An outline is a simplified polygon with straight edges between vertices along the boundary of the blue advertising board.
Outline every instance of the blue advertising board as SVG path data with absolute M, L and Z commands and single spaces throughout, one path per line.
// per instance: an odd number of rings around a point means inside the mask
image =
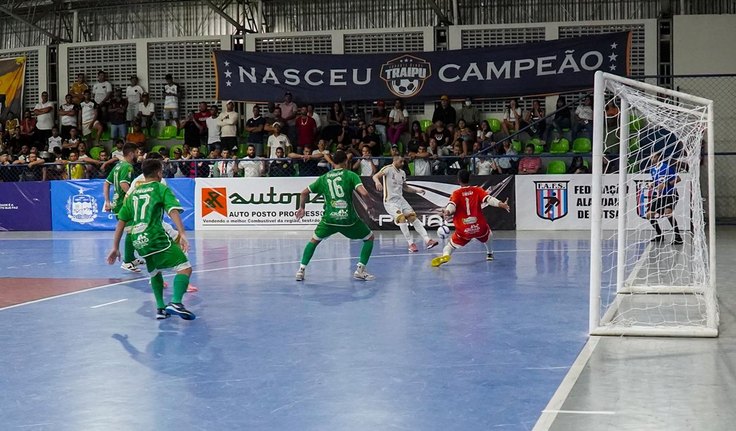
M 51 229 L 50 190 L 48 182 L 0 182 L 0 231 L 47 231 Z

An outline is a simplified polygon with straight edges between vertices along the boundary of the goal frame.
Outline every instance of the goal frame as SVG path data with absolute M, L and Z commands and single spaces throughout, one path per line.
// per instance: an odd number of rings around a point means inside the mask
M 591 250 L 590 274 L 589 335 L 700 337 L 718 337 L 718 317 L 716 287 L 715 177 L 713 156 L 714 152 L 714 128 L 713 101 L 708 99 L 599 71 L 595 73 L 594 88 L 594 104 L 592 162 Z M 687 327 L 610 326 L 602 324 L 612 319 L 624 295 L 634 293 L 646 293 L 646 288 L 633 290 L 625 286 L 624 273 L 626 222 L 625 217 L 627 200 L 619 196 L 618 207 L 617 274 L 616 298 L 609 307 L 605 314 L 601 317 L 602 235 L 602 200 L 603 155 L 605 135 L 605 81 L 615 81 L 640 90 L 660 94 L 706 106 L 707 112 L 707 128 L 706 137 L 707 151 L 706 164 L 708 196 L 707 200 L 709 285 L 704 288 L 712 290 L 705 295 L 712 295 L 712 300 L 706 300 L 706 325 Z M 626 190 L 629 143 L 629 127 L 621 127 L 618 182 L 620 191 Z M 673 286 L 667 291 L 661 285 L 652 291 L 658 293 L 702 293 L 703 289 L 685 289 L 681 286 Z M 629 118 L 628 102 L 622 97 L 619 109 L 619 118 L 625 119 Z M 668 105 L 669 108 L 677 109 L 676 105 Z

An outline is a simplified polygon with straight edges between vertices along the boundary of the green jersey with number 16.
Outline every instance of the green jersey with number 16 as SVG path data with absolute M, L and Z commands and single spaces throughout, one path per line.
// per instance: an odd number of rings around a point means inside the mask
M 323 175 L 309 185 L 310 192 L 320 194 L 324 196 L 324 214 L 321 221 L 329 225 L 344 226 L 349 226 L 354 224 L 359 219 L 354 209 L 352 196 L 354 191 L 358 186 L 362 186 L 362 182 L 359 176 L 353 172 L 343 169 L 335 169 Z
M 132 178 L 133 168 L 131 164 L 126 161 L 120 161 L 113 169 L 105 181 L 113 185 L 113 196 L 111 205 L 111 209 L 114 214 L 117 214 L 121 208 L 126 195 L 121 186 L 122 183 L 127 183 L 130 185 Z
M 166 250 L 173 245 L 171 238 L 166 233 L 162 225 L 162 220 L 164 212 L 168 213 L 173 210 L 183 211 L 182 207 L 172 191 L 166 186 L 158 182 L 141 183 L 133 192 L 128 194 L 118 214 L 118 220 L 125 222 L 130 229 L 134 248 L 144 257 Z

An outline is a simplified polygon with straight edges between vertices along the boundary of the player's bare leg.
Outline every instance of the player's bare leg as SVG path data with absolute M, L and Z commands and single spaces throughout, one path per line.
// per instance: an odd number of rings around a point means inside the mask
M 405 216 L 407 220 L 411 224 L 423 239 L 424 240 L 426 249 L 430 249 L 438 245 L 437 241 L 432 239 L 428 236 L 427 232 L 422 222 L 417 218 L 415 213 L 413 212 Z

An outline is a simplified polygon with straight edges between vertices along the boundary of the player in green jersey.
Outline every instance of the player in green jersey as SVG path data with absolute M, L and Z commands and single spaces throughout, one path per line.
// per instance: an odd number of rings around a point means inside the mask
M 107 258 L 108 263 L 112 264 L 120 258 L 119 243 L 126 225 L 131 229 L 129 235 L 136 250 L 145 260 L 147 270 L 151 275 L 151 283 L 157 305 L 157 319 L 164 319 L 175 313 L 185 320 L 193 320 L 196 316 L 182 305 L 182 298 L 187 289 L 192 271 L 191 265 L 186 256 L 189 246 L 181 219 L 180 213 L 183 209 L 171 190 L 160 182 L 162 175 L 162 165 L 159 159 L 147 159 L 141 164 L 145 180 L 125 200 L 117 215 L 118 219 L 112 249 Z M 172 300 L 167 306 L 163 298 L 164 283 L 162 273 L 165 269 L 176 271 Z M 163 228 L 162 218 L 165 211 L 174 222 L 179 236 L 178 247 Z
M 119 161 L 109 174 L 103 186 L 103 192 L 105 200 L 104 207 L 105 212 L 113 212 L 116 216 L 123 205 L 124 200 L 131 184 L 133 171 L 132 162 L 135 157 L 136 147 L 134 144 L 125 144 L 123 147 L 123 160 Z M 136 266 L 146 263 L 141 259 L 136 259 L 135 254 L 130 235 L 126 235 L 124 249 L 123 261 L 121 267 L 122 269 L 133 272 L 141 272 Z M 113 185 L 113 194 L 112 201 L 110 201 L 110 186 Z
M 336 233 L 340 233 L 350 239 L 363 239 L 363 244 L 354 278 L 361 280 L 374 280 L 374 276 L 366 272 L 365 268 L 371 254 L 374 243 L 374 236 L 371 230 L 358 216 L 353 207 L 353 190 L 365 197 L 369 197 L 359 176 L 353 172 L 346 169 L 347 163 L 347 154 L 340 150 L 334 154 L 333 161 L 335 169 L 321 176 L 301 192 L 300 206 L 295 217 L 300 220 L 305 214 L 305 205 L 310 193 L 320 194 L 324 196 L 324 214 L 314 232 L 313 237 L 307 244 L 304 250 L 300 267 L 296 275 L 296 281 L 304 281 L 306 268 L 313 255 L 318 244 L 323 240 Z

